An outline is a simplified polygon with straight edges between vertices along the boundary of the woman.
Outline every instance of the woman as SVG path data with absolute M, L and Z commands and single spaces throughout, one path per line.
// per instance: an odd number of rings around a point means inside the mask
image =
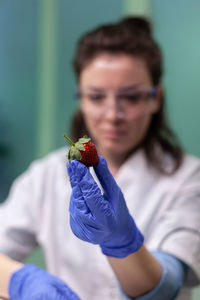
M 74 61 L 74 65 L 78 83 L 77 95 L 80 99 L 80 108 L 73 121 L 72 132 L 75 140 L 85 134 L 89 134 L 96 144 L 99 155 L 99 163 L 91 171 L 78 161 L 73 161 L 68 165 L 69 181 L 64 166 L 66 151 L 62 149 L 33 164 L 25 174 L 15 182 L 8 199 L 0 211 L 0 247 L 2 254 L 0 259 L 1 271 L 6 274 L 1 282 L 1 289 L 6 293 L 7 286 L 11 299 L 34 299 L 34 293 L 42 299 L 77 299 L 76 292 L 81 299 L 100 299 L 190 299 L 190 286 L 199 283 L 199 218 L 198 211 L 200 200 L 200 161 L 193 157 L 183 154 L 174 135 L 167 125 L 164 116 L 164 99 L 161 84 L 162 66 L 160 49 L 153 39 L 149 22 L 141 18 L 127 18 L 117 23 L 100 27 L 85 35 L 79 42 Z M 54 276 L 34 266 L 24 266 L 15 260 L 21 260 L 39 244 L 43 247 L 48 269 Z M 70 199 L 69 216 L 66 212 L 66 199 Z M 58 279 L 55 275 L 63 279 L 67 284 Z

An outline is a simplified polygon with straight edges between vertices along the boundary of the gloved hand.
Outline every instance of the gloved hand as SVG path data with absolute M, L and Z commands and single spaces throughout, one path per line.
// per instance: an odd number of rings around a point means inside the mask
M 125 257 L 139 249 L 142 245 L 144 240 L 143 236 L 138 229 L 133 219 L 129 213 L 123 194 L 109 170 L 105 159 L 101 156 L 99 156 L 99 163 L 94 168 L 95 171 L 104 191 L 103 196 L 98 186 L 87 167 L 81 163 L 75 160 L 71 161 L 67 166 L 68 171 L 72 188 L 72 192 L 69 209 L 70 215 L 70 225 L 73 232 L 77 237 L 85 241 L 95 244 L 99 244 L 104 254 L 106 255 L 120 258 Z
M 12 274 L 9 285 L 9 295 L 11 300 L 80 300 L 78 296 L 61 280 L 45 271 L 33 265 L 24 265 L 24 266 Z

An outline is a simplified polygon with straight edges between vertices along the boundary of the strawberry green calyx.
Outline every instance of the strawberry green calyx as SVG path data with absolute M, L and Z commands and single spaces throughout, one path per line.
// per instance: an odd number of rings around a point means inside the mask
M 85 137 L 84 135 L 81 139 L 80 137 L 78 141 L 76 144 L 81 143 L 79 144 L 84 144 L 89 142 L 91 139 L 92 138 L 90 138 L 85 135 Z
M 81 138 L 75 143 L 73 143 L 65 134 L 64 136 L 70 143 L 72 145 L 69 150 L 68 155 L 69 165 L 72 160 L 77 160 L 82 162 L 86 164 L 87 166 L 87 161 L 85 161 L 85 156 L 84 158 L 83 153 L 85 153 L 86 149 L 84 146 L 88 145 L 89 141 L 91 144 L 91 138 L 84 136 Z
M 77 146 L 71 146 L 70 151 L 69 149 L 68 155 L 69 165 L 71 161 L 74 160 L 78 160 L 80 161 L 82 157 L 81 153 L 80 152 L 76 147 Z
M 84 143 L 85 144 L 86 144 L 92 139 L 86 136 L 85 136 L 81 138 L 79 138 L 79 140 L 75 143 L 75 147 L 79 150 L 85 151 Z

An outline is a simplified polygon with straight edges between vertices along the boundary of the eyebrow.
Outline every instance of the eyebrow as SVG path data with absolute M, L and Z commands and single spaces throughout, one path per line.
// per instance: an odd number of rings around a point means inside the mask
M 116 90 L 116 92 L 125 92 L 133 90 L 136 90 L 139 86 L 140 88 L 141 84 L 137 84 L 129 86 L 128 86 L 120 88 L 121 89 Z M 86 89 L 88 89 L 95 92 L 104 92 L 107 90 L 105 89 L 96 87 L 90 86 Z
M 125 87 L 119 89 L 118 92 L 126 92 L 134 90 L 136 90 L 143 85 L 139 84 L 136 84 L 134 85 L 133 85 Z
M 84 88 L 83 89 L 83 90 L 87 89 L 95 92 L 101 92 L 105 91 L 105 89 L 94 87 L 89 87 L 91 86 Z

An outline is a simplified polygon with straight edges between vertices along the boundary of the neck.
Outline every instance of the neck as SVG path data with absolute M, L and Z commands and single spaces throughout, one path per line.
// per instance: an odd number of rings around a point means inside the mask
M 114 177 L 117 173 L 119 169 L 125 161 L 127 159 L 127 155 L 123 155 L 118 153 L 110 153 L 109 151 L 101 150 L 103 149 L 98 149 L 98 153 L 104 157 L 106 159 L 109 169 Z

